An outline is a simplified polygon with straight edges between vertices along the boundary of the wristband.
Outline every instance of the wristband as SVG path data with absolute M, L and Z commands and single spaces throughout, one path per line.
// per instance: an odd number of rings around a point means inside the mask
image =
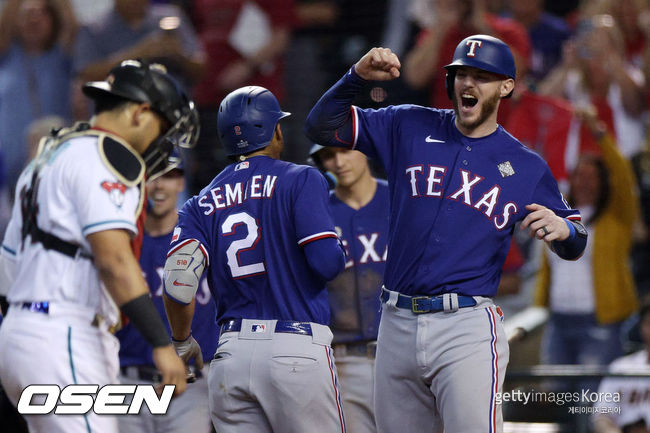
M 149 344 L 154 348 L 161 347 L 169 345 L 169 338 L 161 317 L 148 294 L 144 294 L 122 305 L 121 310 L 130 320 Z

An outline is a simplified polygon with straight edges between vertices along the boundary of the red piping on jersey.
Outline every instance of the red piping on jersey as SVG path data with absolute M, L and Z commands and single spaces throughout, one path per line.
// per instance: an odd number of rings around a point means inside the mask
M 309 239 L 299 244 L 299 246 L 303 246 L 314 241 L 326 238 L 336 238 L 338 237 L 334 234 L 323 234 L 323 235 L 315 237 L 311 239 Z

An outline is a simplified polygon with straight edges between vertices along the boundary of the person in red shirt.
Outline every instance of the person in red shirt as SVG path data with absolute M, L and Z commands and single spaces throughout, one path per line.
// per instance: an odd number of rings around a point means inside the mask
M 441 83 L 445 78 L 445 73 L 442 67 L 448 59 L 452 57 L 458 41 L 477 33 L 488 34 L 499 38 L 511 47 L 515 58 L 516 67 L 518 71 L 527 64 L 531 50 L 530 40 L 524 27 L 512 19 L 499 17 L 487 11 L 485 0 L 436 0 L 434 8 L 435 19 L 430 21 L 435 24 L 422 30 L 418 37 L 418 41 L 413 49 L 407 53 L 403 67 L 404 80 L 415 89 L 422 89 L 428 86 L 431 90 L 430 105 L 441 108 L 453 108 L 444 87 Z
M 191 16 L 197 32 L 207 54 L 207 67 L 203 79 L 194 87 L 194 99 L 198 106 L 201 119 L 201 136 L 194 152 L 190 190 L 195 193 L 212 179 L 228 162 L 224 152 L 220 148 L 215 152 L 215 143 L 219 142 L 216 131 L 217 110 L 222 99 L 233 90 L 246 85 L 257 85 L 267 88 L 281 101 L 284 96 L 284 68 L 282 59 L 288 47 L 291 29 L 295 22 L 294 0 L 258 0 L 254 3 L 243 0 L 194 0 L 191 6 Z

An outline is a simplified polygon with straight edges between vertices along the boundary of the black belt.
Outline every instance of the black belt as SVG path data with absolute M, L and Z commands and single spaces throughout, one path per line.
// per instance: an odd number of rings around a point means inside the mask
M 396 306 L 400 308 L 410 310 L 415 314 L 430 313 L 445 311 L 443 295 L 433 296 L 435 297 L 425 296 L 410 296 L 399 294 L 397 299 Z M 472 307 L 476 305 L 477 303 L 473 297 L 461 295 L 457 295 L 458 303 L 458 308 Z M 387 290 L 383 290 L 381 294 L 381 301 L 386 302 L 390 299 L 390 294 Z
M 312 331 L 310 323 L 285 320 L 278 320 L 275 327 L 275 332 L 280 333 L 288 333 L 312 336 Z M 233 319 L 222 323 L 220 333 L 222 334 L 226 332 L 237 332 L 241 331 L 242 319 Z M 264 331 L 258 327 L 262 324 L 255 324 L 254 321 L 250 322 L 252 333 Z

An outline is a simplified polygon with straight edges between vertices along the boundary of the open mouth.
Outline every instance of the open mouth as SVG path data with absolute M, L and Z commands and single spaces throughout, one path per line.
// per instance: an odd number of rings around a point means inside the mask
M 474 96 L 470 94 L 465 93 L 461 95 L 461 104 L 463 108 L 471 108 L 475 106 L 478 102 L 478 99 Z

